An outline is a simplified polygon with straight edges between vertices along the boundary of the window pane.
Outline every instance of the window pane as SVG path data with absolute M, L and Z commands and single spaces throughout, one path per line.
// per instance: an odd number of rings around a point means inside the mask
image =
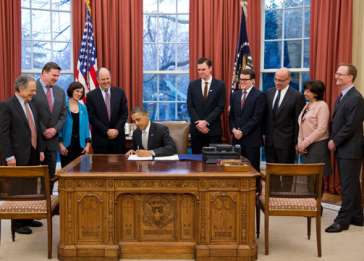
M 144 44 L 143 49 L 143 69 L 146 70 L 156 70 L 157 68 L 157 49 L 155 44 Z
M 156 17 L 147 15 L 145 15 L 144 18 L 144 31 L 143 35 L 144 43 L 149 42 L 155 43 L 157 40 L 156 38 L 157 34 L 156 21 L 157 21 Z
M 310 68 L 310 40 L 304 40 L 304 63 L 303 67 L 306 68 Z
M 22 9 L 21 14 L 22 17 L 21 18 L 22 26 L 21 24 L 22 36 L 22 40 L 29 40 L 31 39 L 31 35 L 30 18 L 30 10 L 26 9 Z
M 44 42 L 34 41 L 33 44 L 33 68 L 35 69 L 39 69 L 43 68 L 44 64 L 50 61 L 51 59 L 51 46 L 49 42 Z
M 268 10 L 266 11 L 265 12 L 265 39 L 267 40 L 274 39 L 278 39 L 282 38 L 282 11 L 280 10 Z
M 302 36 L 302 9 L 288 9 L 290 10 L 285 10 L 285 38 L 301 38 Z
M 71 0 L 52 0 L 52 8 L 53 10 L 62 11 L 60 10 L 65 11 L 70 11 L 71 9 Z
M 22 0 L 21 2 L 21 6 L 25 8 L 29 8 L 30 6 L 30 0 Z
M 176 41 L 176 16 L 174 15 L 166 15 L 159 17 L 158 22 L 159 20 L 158 37 L 157 41 L 161 43 L 163 42 L 165 43 L 169 42 Z
M 282 8 L 283 6 L 283 4 L 284 0 L 265 0 L 265 7 L 266 9 L 275 8 Z
M 159 103 L 159 120 L 163 121 L 164 120 L 176 120 L 176 104 L 174 103 Z
M 31 3 L 32 6 L 31 7 L 35 9 L 50 9 L 50 0 L 35 0 L 37 1 L 32 0 Z
M 157 82 L 157 75 L 155 74 L 144 74 L 143 83 L 143 101 L 156 101 L 158 97 Z
M 159 70 L 163 71 L 164 70 L 175 70 L 176 68 L 175 64 L 176 60 L 176 45 L 172 44 L 161 44 L 163 45 L 159 45 Z
M 166 75 L 160 75 L 159 96 L 159 100 L 162 101 L 175 101 L 176 99 L 176 76 L 174 75 L 168 74 Z
M 310 4 L 311 0 L 305 0 L 304 3 L 305 4 L 303 5 L 310 6 Z
M 189 43 L 189 20 L 188 15 L 181 15 L 177 16 L 177 30 L 178 34 L 177 37 L 177 41 L 180 42 Z
M 177 3 L 177 12 L 180 13 L 189 13 L 189 0 L 178 0 Z
M 51 36 L 50 17 L 50 12 L 46 11 L 32 10 L 32 28 L 33 32 L 32 36 L 34 40 L 51 40 Z
M 57 86 L 58 85 L 62 88 L 63 88 L 64 91 L 67 91 L 68 86 L 74 81 L 74 77 L 73 74 L 62 74 L 57 82 Z
M 296 72 L 292 72 L 294 73 L 291 73 L 291 79 L 290 86 L 299 91 L 299 77 L 300 73 Z
M 180 120 L 184 120 L 188 121 L 189 120 L 189 116 L 187 108 L 187 104 L 185 102 L 183 103 L 177 103 L 177 119 Z
M 176 0 L 159 0 L 159 12 L 162 13 L 176 13 Z
M 281 42 L 265 42 L 264 55 L 264 68 L 267 69 L 273 68 L 277 68 L 281 67 Z
M 285 41 L 284 44 L 284 66 L 288 68 L 301 68 L 301 54 L 302 42 L 299 40 L 294 40 L 292 41 Z
M 305 82 L 310 80 L 310 72 L 303 72 L 302 75 L 302 81 Z
M 305 8 L 305 15 L 304 19 L 305 17 L 304 30 L 304 37 L 310 37 L 310 10 L 309 8 Z
M 150 118 L 152 121 L 157 120 L 157 103 L 153 102 L 144 102 L 143 105 L 144 109 L 148 111 L 149 113 Z
M 60 12 L 53 12 L 52 15 L 52 23 L 53 29 L 52 27 L 53 33 L 53 40 L 58 41 L 70 41 L 71 39 L 71 20 L 70 13 Z
M 181 74 L 183 75 L 178 75 L 176 76 L 177 94 L 177 100 L 180 101 L 184 101 L 184 103 L 187 99 L 187 90 L 190 79 L 188 74 Z
M 177 64 L 178 70 L 188 70 L 189 68 L 189 45 L 187 44 L 178 44 L 177 47 Z
M 63 70 L 71 70 L 71 59 L 70 59 L 72 52 L 71 54 L 71 49 L 72 47 L 70 42 L 66 43 L 53 43 L 53 53 L 52 60 L 54 60 L 62 69 Z
M 302 0 L 285 0 L 285 2 L 284 6 L 287 7 L 293 7 L 302 6 L 302 2 L 303 4 Z
M 24 41 L 23 39 L 22 44 L 22 54 L 21 58 L 22 62 L 22 69 L 30 69 L 32 68 L 31 61 L 31 54 L 32 56 L 31 49 L 31 41 Z
M 263 81 L 262 86 L 263 91 L 266 91 L 271 88 L 274 87 L 274 73 L 263 73 L 262 78 Z
M 144 0 L 143 3 L 143 7 L 144 13 L 153 13 L 157 12 L 157 4 L 158 0 Z

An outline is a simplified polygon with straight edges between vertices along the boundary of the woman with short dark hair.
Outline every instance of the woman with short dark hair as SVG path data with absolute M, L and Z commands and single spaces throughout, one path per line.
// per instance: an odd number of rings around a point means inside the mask
M 89 152 L 91 146 L 90 141 L 89 121 L 87 109 L 85 105 L 80 102 L 84 95 L 85 90 L 82 84 L 78 82 L 72 82 L 69 86 L 67 90 L 66 110 L 67 112 L 66 121 L 59 135 L 59 149 L 61 156 L 61 166 L 63 167 L 82 154 Z
M 298 141 L 296 148 L 297 152 L 301 154 L 304 163 L 325 163 L 324 176 L 327 176 L 331 174 L 331 167 L 328 148 L 329 130 L 329 122 L 330 114 L 328 105 L 323 100 L 325 89 L 324 82 L 317 80 L 304 82 L 304 93 L 307 103 L 301 112 L 298 119 L 299 128 Z

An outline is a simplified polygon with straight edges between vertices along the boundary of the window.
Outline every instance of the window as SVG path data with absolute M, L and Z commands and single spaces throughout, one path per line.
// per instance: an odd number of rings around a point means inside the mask
M 55 61 L 62 69 L 62 74 L 57 84 L 66 90 L 69 83 L 73 81 L 73 61 L 72 56 L 71 25 L 71 0 L 22 0 L 22 8 L 21 12 L 22 16 L 22 72 L 30 74 L 38 78 L 42 68 L 47 61 Z
M 309 37 L 310 31 L 310 0 L 264 0 L 264 30 L 263 28 L 264 39 L 262 51 L 262 62 L 261 75 L 262 89 L 266 90 L 274 86 L 274 73 L 278 68 L 283 67 L 289 68 L 291 72 L 292 80 L 290 85 L 296 89 L 302 91 L 302 83 L 309 79 L 309 49 L 310 41 Z
M 143 47 L 143 105 L 149 112 L 152 120 L 188 120 L 188 115 L 186 101 L 187 90 L 189 79 L 189 0 L 144 0 L 143 5 L 144 18 Z

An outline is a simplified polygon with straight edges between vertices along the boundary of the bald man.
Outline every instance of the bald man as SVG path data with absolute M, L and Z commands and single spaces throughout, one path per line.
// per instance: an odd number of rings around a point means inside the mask
M 298 128 L 298 117 L 305 104 L 305 100 L 303 94 L 299 92 L 290 86 L 291 76 L 287 68 L 280 68 L 275 74 L 274 81 L 275 87 L 270 89 L 265 93 L 267 102 L 265 124 L 264 132 L 265 136 L 265 145 L 266 161 L 269 163 L 294 163 L 295 157 L 295 144 L 297 144 Z M 291 184 L 288 177 L 287 182 L 282 181 L 279 185 L 284 191 L 288 190 Z
M 86 102 L 91 126 L 92 140 L 92 146 L 95 154 L 121 154 L 125 153 L 125 139 L 124 126 L 127 120 L 128 116 L 127 100 L 124 91 L 118 87 L 111 87 L 111 73 L 107 68 L 101 67 L 97 73 L 97 78 L 99 86 L 100 87 L 88 93 Z

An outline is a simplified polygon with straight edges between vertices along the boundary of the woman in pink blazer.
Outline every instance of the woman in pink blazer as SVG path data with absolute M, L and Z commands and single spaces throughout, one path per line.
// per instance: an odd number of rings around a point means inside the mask
M 318 80 L 304 82 L 304 95 L 308 102 L 300 113 L 298 120 L 299 127 L 298 140 L 296 147 L 297 152 L 301 154 L 303 163 L 325 163 L 324 176 L 327 176 L 331 174 L 331 167 L 329 153 L 327 143 L 328 145 L 329 131 L 329 124 L 330 112 L 327 103 L 323 101 L 323 97 L 325 89 L 323 82 Z

